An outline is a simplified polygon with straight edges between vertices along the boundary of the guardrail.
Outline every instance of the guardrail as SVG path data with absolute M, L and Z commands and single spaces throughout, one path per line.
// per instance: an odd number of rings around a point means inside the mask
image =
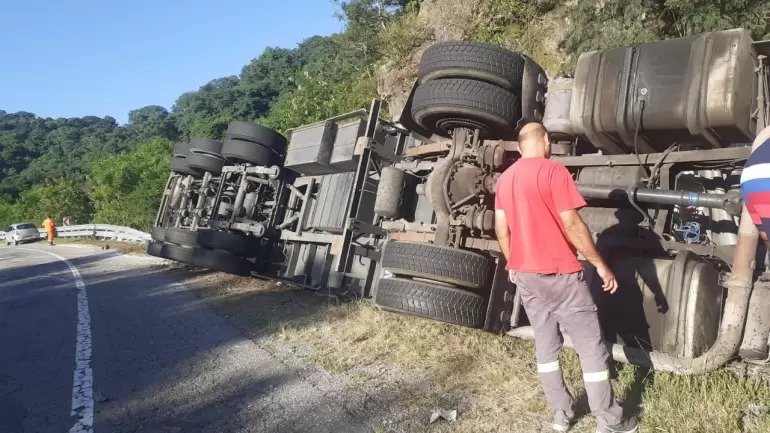
M 81 237 L 110 239 L 125 242 L 149 242 L 151 238 L 150 234 L 128 227 L 104 224 L 82 224 L 84 225 L 61 226 L 56 228 L 57 232 L 57 237 Z M 40 238 L 44 239 L 47 235 L 44 229 L 38 229 Z M 6 232 L 0 231 L 0 241 L 4 240 Z

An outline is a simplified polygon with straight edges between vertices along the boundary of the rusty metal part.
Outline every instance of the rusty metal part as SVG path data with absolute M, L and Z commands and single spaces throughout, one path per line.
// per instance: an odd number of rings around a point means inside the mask
M 487 144 L 495 144 L 500 146 L 506 152 L 519 152 L 519 146 L 518 141 L 502 140 L 485 140 L 484 143 Z
M 435 239 L 435 234 L 431 233 L 405 232 L 396 232 L 389 234 L 388 239 L 396 241 L 410 242 L 427 243 L 434 243 Z
M 456 209 L 461 205 L 466 203 L 474 199 L 479 199 L 483 198 L 482 186 L 485 175 L 480 167 L 467 164 L 454 164 L 448 178 L 447 198 L 450 199 L 448 203 L 451 209 Z
M 486 143 L 477 150 L 477 159 L 481 165 L 486 169 L 492 170 L 500 168 L 503 164 L 504 150 L 503 146 L 498 142 L 487 143 Z
M 379 224 L 381 228 L 389 232 L 409 232 L 432 233 L 436 230 L 434 225 L 420 222 L 408 222 L 402 219 L 394 221 L 383 221 Z
M 485 176 L 482 181 L 483 189 L 489 194 L 495 194 L 497 182 L 502 173 L 492 173 Z
M 484 231 L 490 231 L 494 229 L 494 211 L 486 209 L 484 210 L 476 209 L 478 210 L 474 210 L 473 223 L 473 228 Z
M 443 140 L 409 148 L 405 150 L 404 155 L 408 158 L 424 157 L 424 156 L 440 154 L 448 152 L 451 148 L 452 142 L 451 140 Z
M 477 135 L 472 131 L 465 128 L 458 128 L 454 130 L 452 143 L 448 156 L 437 162 L 436 166 L 429 176 L 426 185 L 426 197 L 432 205 L 433 209 L 436 214 L 436 223 L 437 227 L 435 240 L 438 245 L 447 245 L 455 240 L 451 239 L 450 216 L 450 201 L 448 195 L 448 188 L 449 178 L 454 168 L 455 162 L 459 160 L 465 148 L 473 141 L 478 141 Z

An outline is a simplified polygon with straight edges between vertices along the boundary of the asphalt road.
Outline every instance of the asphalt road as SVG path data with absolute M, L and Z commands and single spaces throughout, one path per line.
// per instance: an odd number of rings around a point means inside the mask
M 371 430 L 332 399 L 305 374 L 280 361 L 254 343 L 205 306 L 193 295 L 179 286 L 173 274 L 166 271 L 155 259 L 126 256 L 89 247 L 33 245 L 20 247 L 0 247 L 0 433 L 121 432 L 362 432 Z

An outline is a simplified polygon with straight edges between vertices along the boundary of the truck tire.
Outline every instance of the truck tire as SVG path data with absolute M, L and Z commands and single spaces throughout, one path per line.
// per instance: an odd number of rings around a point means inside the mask
M 189 264 L 193 264 L 193 256 L 194 250 L 193 248 L 176 245 L 167 243 L 163 243 L 160 252 L 160 257 L 179 262 Z
M 216 140 L 205 138 L 192 138 L 189 144 L 189 148 L 191 153 L 198 154 L 210 155 L 218 157 L 220 156 L 222 147 L 222 142 Z
M 238 257 L 225 252 L 210 250 L 202 248 L 195 248 L 192 259 L 192 264 L 212 270 L 238 275 L 249 276 L 255 265 L 243 257 Z
M 185 175 L 191 175 L 195 177 L 202 177 L 203 173 L 196 169 L 191 168 L 187 163 L 187 157 L 185 156 L 183 157 L 173 156 L 170 161 L 170 167 L 171 171 L 177 173 Z
M 229 123 L 226 133 L 226 137 L 240 140 L 247 141 L 259 144 L 280 154 L 284 153 L 287 145 L 287 139 L 276 131 L 259 125 L 244 121 L 234 120 Z
M 224 251 L 234 255 L 249 258 L 256 256 L 258 249 L 258 242 L 256 238 L 237 233 L 225 232 L 210 230 L 201 230 L 197 232 L 197 244 L 205 248 Z
M 486 307 L 485 300 L 481 295 L 464 290 L 420 281 L 398 278 L 381 278 L 375 296 L 375 304 L 386 310 L 480 329 L 484 324 Z
M 486 82 L 511 91 L 517 96 L 521 96 L 521 85 L 525 62 L 524 58 L 519 54 L 498 46 L 470 41 L 448 41 L 435 44 L 426 49 L 421 59 L 419 67 L 419 75 L 422 82 L 438 79 L 451 78 L 466 78 Z
M 175 228 L 167 228 L 165 234 L 165 241 L 173 244 L 186 246 L 193 247 L 197 245 L 196 238 L 197 240 L 197 232 L 185 229 Z
M 153 227 L 151 231 L 151 238 L 155 241 L 164 242 L 165 238 L 166 229 L 162 227 Z
M 480 289 L 488 284 L 490 269 L 489 259 L 479 254 L 470 251 L 447 247 L 428 244 L 401 242 L 389 242 L 385 245 L 382 255 L 382 268 L 394 274 L 428 279 L 473 289 Z
M 193 169 L 211 173 L 215 175 L 221 174 L 222 168 L 224 165 L 224 160 L 218 156 L 214 156 L 210 154 L 192 153 L 191 149 L 191 153 L 187 155 L 186 161 L 188 166 Z
M 427 81 L 417 86 L 412 102 L 412 116 L 419 125 L 436 134 L 449 138 L 454 128 L 462 127 L 476 129 L 481 132 L 482 138 L 491 139 L 506 139 L 514 137 L 517 122 L 520 117 L 520 99 L 511 92 L 495 85 L 475 80 L 450 78 Z
M 260 166 L 271 166 L 276 162 L 277 154 L 272 150 L 257 143 L 233 138 L 227 138 L 223 145 L 222 152 L 222 156 L 228 160 L 240 162 L 245 162 Z
M 172 156 L 175 157 L 185 157 L 189 151 L 190 147 L 189 143 L 183 142 L 178 142 L 174 144 L 172 152 Z
M 163 243 L 158 241 L 150 241 L 147 246 L 146 250 L 147 254 L 153 256 L 157 257 L 161 257 L 161 254 Z

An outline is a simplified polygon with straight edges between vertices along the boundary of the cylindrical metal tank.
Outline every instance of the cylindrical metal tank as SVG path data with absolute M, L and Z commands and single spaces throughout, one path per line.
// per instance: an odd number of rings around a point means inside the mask
M 399 168 L 391 166 L 381 168 L 381 177 L 377 189 L 374 207 L 375 213 L 386 218 L 396 218 L 400 217 L 401 199 L 403 193 L 405 172 Z
M 571 141 L 574 137 L 574 132 L 570 120 L 570 107 L 574 78 L 556 78 L 549 83 L 543 123 L 547 130 L 552 141 Z
M 726 147 L 733 143 L 750 143 L 757 127 L 751 113 L 756 105 L 755 55 L 749 33 L 741 29 L 707 33 L 697 36 L 584 53 L 580 56 L 576 69 L 570 111 L 571 124 L 575 133 L 585 136 L 595 147 L 608 154 L 641 153 L 661 152 L 677 142 L 680 149 L 697 149 Z
M 717 336 L 722 309 L 722 289 L 719 284 L 719 272 L 712 264 L 687 251 L 680 251 L 674 259 L 616 255 L 609 257 L 609 264 L 617 278 L 621 289 L 613 295 L 602 291 L 600 279 L 592 272 L 586 273 L 599 305 L 600 315 L 606 338 L 631 346 L 651 349 L 672 355 L 689 358 L 699 356 L 713 345 Z

